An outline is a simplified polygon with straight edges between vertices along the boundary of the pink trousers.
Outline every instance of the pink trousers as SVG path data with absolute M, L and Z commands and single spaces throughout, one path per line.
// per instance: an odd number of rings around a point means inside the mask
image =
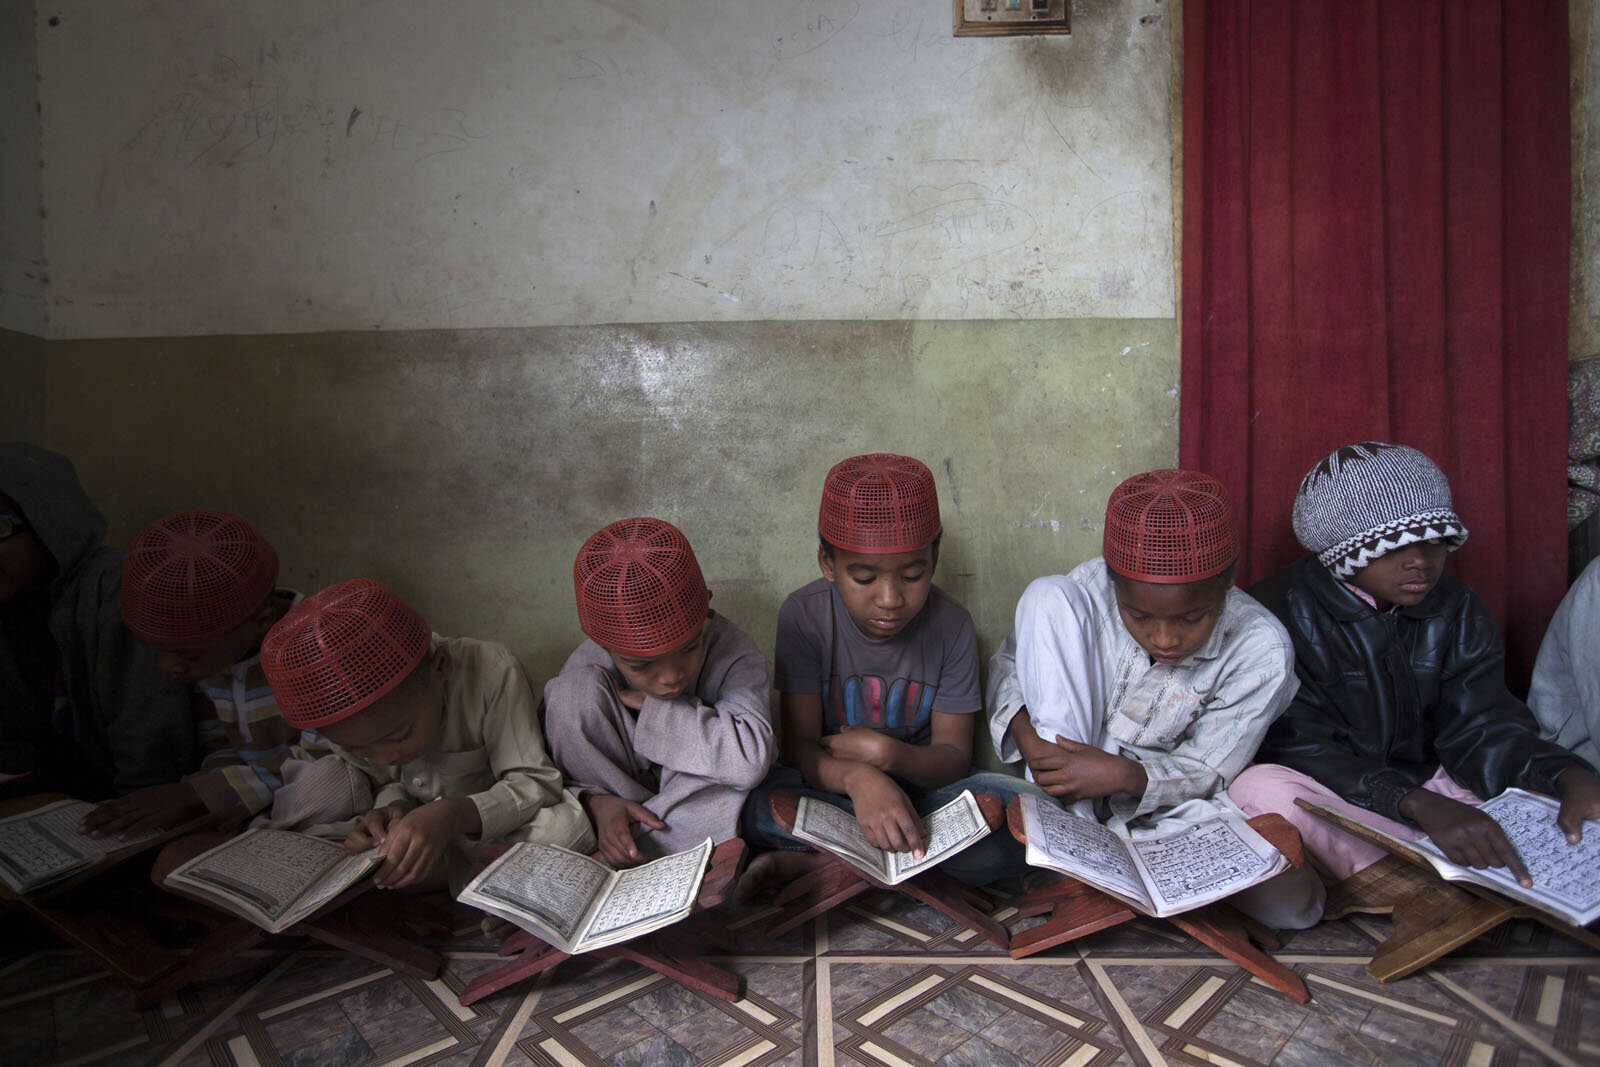
M 1340 829 L 1294 803 L 1296 797 L 1334 808 L 1392 835 L 1414 840 L 1424 835 L 1416 828 L 1387 818 L 1350 803 L 1313 778 L 1284 766 L 1273 764 L 1258 764 L 1245 769 L 1230 786 L 1228 796 L 1250 816 L 1276 811 L 1298 828 L 1308 857 L 1331 885 L 1369 866 L 1387 854 L 1384 850 Z M 1441 768 L 1421 787 L 1475 807 L 1484 801 L 1455 781 Z

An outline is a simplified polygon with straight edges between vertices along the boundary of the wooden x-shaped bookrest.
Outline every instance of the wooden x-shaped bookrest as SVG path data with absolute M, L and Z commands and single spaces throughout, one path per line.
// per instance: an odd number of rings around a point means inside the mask
M 1046 921 L 1014 936 L 1009 954 L 1016 960 L 1134 918 L 1140 913 L 1131 906 L 1070 876 L 1026 895 L 1019 906 L 1019 917 L 1047 915 Z M 1309 991 L 1300 977 L 1256 946 L 1274 950 L 1281 946 L 1276 934 L 1222 901 L 1165 919 L 1301 1004 L 1309 1001 Z M 1267 814 L 1248 819 L 1250 825 L 1298 868 L 1303 862 L 1303 849 L 1297 829 L 1279 814 Z M 1007 823 L 1015 839 L 1026 844 L 1019 798 L 1014 798 L 1006 808 Z
M 13 894 L 0 886 L 0 903 L 25 910 L 53 932 L 98 960 L 108 971 L 136 990 L 146 987 L 183 964 L 183 958 L 151 937 L 145 926 L 146 912 L 156 909 L 151 900 L 159 897 L 145 880 L 149 862 L 146 854 L 168 841 L 210 821 L 209 814 L 153 839 L 108 854 L 70 877 L 27 894 Z M 16 815 L 68 797 L 58 794 L 39 794 L 0 802 L 0 817 Z
M 1600 949 L 1600 934 L 1585 928 L 1573 926 L 1539 909 L 1509 899 L 1481 886 L 1446 882 L 1422 857 L 1337 811 L 1297 800 L 1305 808 L 1346 830 L 1394 852 L 1330 888 L 1323 917 L 1340 918 L 1353 913 L 1393 914 L 1394 932 L 1377 947 L 1365 970 L 1380 981 L 1391 982 L 1417 971 L 1464 944 L 1514 918 L 1532 918 L 1593 948 Z
M 988 915 L 994 904 L 984 895 L 934 868 L 896 885 L 882 883 L 841 859 L 835 858 L 792 882 L 775 896 L 773 903 L 782 909 L 766 929 L 775 938 L 873 888 L 902 893 L 934 908 L 1004 950 L 1011 944 L 1004 927 Z M 777 790 L 770 795 L 770 809 L 779 826 L 792 833 L 800 796 L 789 790 Z M 989 794 L 977 794 L 978 805 L 991 830 L 997 830 L 1004 822 L 1004 810 L 999 799 Z
M 698 914 L 723 903 L 730 894 L 745 856 L 745 842 L 737 837 L 720 842 L 713 850 L 694 905 L 694 914 L 674 925 L 629 941 L 592 950 L 584 954 L 602 959 L 617 958 L 631 960 L 694 990 L 734 1003 L 744 997 L 744 978 L 708 962 L 699 955 L 707 944 L 732 952 L 735 946 L 730 932 Z M 517 957 L 505 965 L 474 978 L 458 997 L 465 1006 L 563 962 L 572 956 L 521 929 L 502 942 L 497 954 Z
M 309 917 L 283 931 L 283 936 L 306 936 L 416 977 L 435 979 L 443 969 L 442 955 L 417 943 L 412 927 L 434 934 L 448 933 L 453 926 L 447 913 L 421 899 L 402 892 L 367 892 L 375 886 L 369 877 L 354 884 Z M 230 835 L 219 833 L 191 834 L 164 847 L 150 874 L 152 882 L 170 892 L 206 906 L 193 916 L 208 926 L 207 935 L 180 966 L 141 992 L 134 1002 L 137 1009 L 149 1007 L 232 958 L 275 936 L 245 919 L 220 911 L 201 897 L 166 884 L 166 878 L 180 865 L 227 840 Z M 347 907 L 360 896 L 360 905 Z

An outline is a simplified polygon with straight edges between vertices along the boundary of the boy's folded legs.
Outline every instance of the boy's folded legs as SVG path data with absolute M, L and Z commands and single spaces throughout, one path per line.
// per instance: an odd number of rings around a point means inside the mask
M 788 791 L 803 797 L 811 797 L 854 813 L 851 797 L 806 785 L 799 770 L 778 764 L 769 774 L 767 779 L 747 796 L 742 822 L 744 839 L 755 849 L 809 853 L 811 847 L 782 829 L 772 815 L 770 800 L 773 791 Z M 981 841 L 939 865 L 938 869 L 966 885 L 978 887 L 1008 876 L 1020 876 L 1026 871 L 1025 850 L 1003 826 Z M 1043 790 L 1024 779 L 1001 772 L 980 771 L 936 789 L 922 789 L 907 783 L 900 783 L 919 814 L 925 815 L 953 800 L 965 790 L 994 795 L 1003 805 L 1022 792 L 1047 798 Z
M 1326 888 L 1320 876 L 1308 862 L 1299 867 L 1288 869 L 1265 882 L 1252 886 L 1229 897 L 1227 902 L 1243 914 L 1267 927 L 1277 930 L 1309 928 L 1318 924 L 1322 918 L 1326 899 Z
M 1294 802 L 1298 798 L 1329 807 L 1391 835 L 1413 840 L 1423 836 L 1415 827 L 1385 817 L 1347 801 L 1329 787 L 1302 772 L 1277 764 L 1257 764 L 1244 771 L 1230 787 L 1228 797 L 1250 816 L 1273 812 L 1283 815 L 1300 832 L 1309 866 L 1317 868 L 1329 884 L 1337 883 L 1374 864 L 1388 854 L 1385 850 L 1345 831 Z M 1458 784 L 1442 767 L 1420 787 L 1476 808 L 1483 800 Z

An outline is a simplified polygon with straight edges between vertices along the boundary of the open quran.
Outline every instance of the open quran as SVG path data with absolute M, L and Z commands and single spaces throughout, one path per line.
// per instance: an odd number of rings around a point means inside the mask
M 958 797 L 924 817 L 926 847 L 920 858 L 909 852 L 888 851 L 872 845 L 865 838 L 854 815 L 838 806 L 807 796 L 800 797 L 792 832 L 794 836 L 839 857 L 883 884 L 894 885 L 913 877 L 966 849 L 988 835 L 991 829 L 971 791 L 965 789 Z
M 1222 899 L 1276 875 L 1288 867 L 1288 860 L 1241 817 L 1226 814 L 1183 824 L 1168 832 L 1135 838 L 1033 796 L 1019 797 L 1024 822 L 1027 863 L 1070 875 L 1125 902 L 1145 914 L 1164 917 L 1185 912 Z
M 528 842 L 514 845 L 467 885 L 456 899 L 513 923 L 571 955 L 627 941 L 681 920 L 692 912 L 714 844 L 708 837 L 701 845 L 628 869 L 617 870 L 597 859 L 558 846 Z
M 122 837 L 111 836 L 95 838 L 80 833 L 77 828 L 86 814 L 96 806 L 86 801 L 68 799 L 55 802 L 0 820 L 0 880 L 15 893 L 27 893 L 65 879 L 113 854 L 139 851 L 163 833 L 159 829 Z
M 313 914 L 383 863 L 375 847 L 357 855 L 348 855 L 341 844 L 308 835 L 273 829 L 250 829 L 174 869 L 164 884 L 205 900 L 276 934 Z
M 1426 835 L 1416 841 L 1394 837 L 1336 810 L 1319 805 L 1305 804 L 1309 809 L 1404 858 L 1433 868 L 1444 880 L 1475 884 L 1545 911 L 1573 925 L 1586 926 L 1600 918 L 1600 820 L 1585 820 L 1581 843 L 1570 846 L 1555 821 L 1560 805 L 1553 799 L 1512 787 L 1477 808 L 1497 821 L 1533 879 L 1532 888 L 1521 887 L 1506 867 L 1478 869 L 1453 863 Z

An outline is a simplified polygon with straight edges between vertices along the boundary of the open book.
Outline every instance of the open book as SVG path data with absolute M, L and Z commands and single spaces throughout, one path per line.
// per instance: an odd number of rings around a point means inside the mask
M 1136 839 L 1029 794 L 1019 797 L 1027 842 L 1026 862 L 1072 876 L 1151 915 L 1170 916 L 1201 907 L 1272 877 L 1288 867 L 1288 860 L 1241 817 L 1229 814 L 1181 825 L 1169 832 Z
M 294 832 L 269 829 L 251 829 L 182 864 L 168 875 L 165 883 L 240 916 L 276 934 L 311 915 L 383 862 L 374 848 L 355 856 L 346 854 L 342 844 Z
M 1600 820 L 1585 820 L 1581 843 L 1570 846 L 1555 821 L 1560 805 L 1553 799 L 1513 787 L 1484 803 L 1478 810 L 1497 821 L 1533 878 L 1533 888 L 1521 887 L 1506 867 L 1478 869 L 1452 863 L 1426 835 L 1416 841 L 1395 837 L 1334 809 L 1307 803 L 1310 809 L 1403 857 L 1431 866 L 1443 879 L 1481 886 L 1545 911 L 1575 925 L 1586 926 L 1600 918 Z
M 922 857 L 916 859 L 911 852 L 890 852 L 871 845 L 862 833 L 855 816 L 844 809 L 812 797 L 802 796 L 799 800 L 792 833 L 796 837 L 837 856 L 886 885 L 894 885 L 913 877 L 966 849 L 988 835 L 991 829 L 970 790 L 964 790 L 959 796 L 925 817 L 926 846 Z
M 509 921 L 571 955 L 623 942 L 679 921 L 692 912 L 714 843 L 708 838 L 700 845 L 630 869 L 617 870 L 596 859 L 558 846 L 530 842 L 518 843 L 494 861 L 457 896 L 458 900 Z
M 163 833 L 158 829 L 125 837 L 110 836 L 95 838 L 79 833 L 77 828 L 86 814 L 97 806 L 82 800 L 61 800 L 0 821 L 0 880 L 15 893 L 26 893 L 65 879 L 114 853 L 138 851 Z

